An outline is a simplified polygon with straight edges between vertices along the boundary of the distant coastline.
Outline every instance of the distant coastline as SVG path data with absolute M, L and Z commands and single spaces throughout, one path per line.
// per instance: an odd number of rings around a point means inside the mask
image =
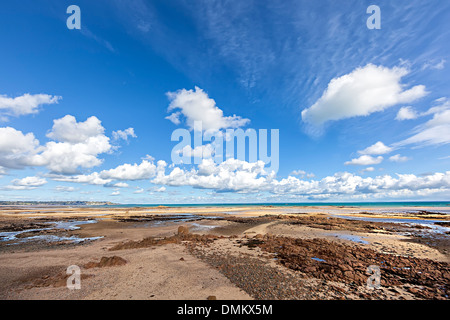
M 118 204 L 106 201 L 0 201 L 0 206 L 99 206 L 120 205 Z
M 312 202 L 290 203 L 213 203 L 191 204 L 112 204 L 107 206 L 122 208 L 120 207 L 156 207 L 160 206 L 165 207 L 245 207 L 252 206 L 259 207 L 263 206 L 282 207 L 306 207 L 319 206 L 342 207 L 450 207 L 450 201 L 405 201 L 401 202 Z
M 394 201 L 390 202 L 386 201 L 374 202 L 310 202 L 288 203 L 213 203 L 183 204 L 127 204 L 114 203 L 107 201 L 0 201 L 0 206 L 87 206 L 119 208 L 136 207 L 245 207 L 252 206 L 259 207 L 263 206 L 280 207 L 307 207 L 318 206 L 341 207 L 450 207 L 450 201 Z

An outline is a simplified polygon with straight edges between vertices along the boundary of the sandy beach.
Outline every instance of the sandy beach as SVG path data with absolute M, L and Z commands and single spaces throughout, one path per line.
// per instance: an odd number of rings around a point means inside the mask
M 274 207 L 270 206 L 138 207 L 115 208 L 101 207 L 35 207 L 5 206 L 0 209 L 0 299 L 90 299 L 223 300 L 374 299 L 450 299 L 450 217 L 447 208 L 366 208 L 317 206 L 305 207 Z M 74 265 L 81 269 L 81 289 L 71 290 L 67 287 L 68 279 L 67 268 Z M 378 288 L 368 287 L 368 266 L 377 266 L 380 271 L 380 284 Z

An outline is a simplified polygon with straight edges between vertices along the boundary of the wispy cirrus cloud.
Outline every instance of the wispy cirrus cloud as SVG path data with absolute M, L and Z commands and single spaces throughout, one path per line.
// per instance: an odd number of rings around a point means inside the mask
M 394 144 L 396 146 L 400 146 L 413 145 L 421 147 L 424 146 L 450 144 L 450 110 L 446 110 L 435 114 L 432 119 L 421 125 L 417 126 L 414 130 L 414 134 L 410 137 Z
M 412 130 L 412 135 L 408 138 L 393 144 L 394 147 L 401 147 L 411 145 L 415 147 L 420 147 L 434 145 L 444 145 L 450 143 L 450 102 L 445 98 L 440 100 L 440 104 L 431 108 L 427 111 L 417 115 L 421 117 L 432 115 L 433 117 L 424 123 L 417 126 Z
M 383 24 L 396 28 L 382 28 L 381 32 L 369 32 L 365 23 L 367 4 L 352 0 L 345 4 L 327 0 L 320 5 L 307 0 L 265 1 L 211 0 L 187 1 L 183 0 L 173 1 L 165 6 L 141 0 L 131 2 L 120 0 L 112 1 L 123 22 L 133 36 L 149 45 L 179 70 L 199 84 L 216 75 L 212 71 L 224 68 L 234 76 L 236 81 L 252 96 L 265 95 L 282 104 L 287 104 L 293 109 L 314 105 L 331 79 L 349 73 L 357 67 L 370 63 L 391 66 L 401 58 L 412 60 L 415 66 L 424 64 L 428 61 L 435 61 L 437 54 L 441 59 L 445 54 L 439 41 L 445 39 L 445 31 L 438 35 L 427 25 L 445 20 L 445 10 L 449 5 L 435 1 L 426 2 L 412 1 L 408 3 L 391 3 L 383 5 Z M 171 10 L 173 20 L 165 19 L 164 13 Z M 434 9 L 438 2 L 442 11 Z M 185 26 L 191 29 L 190 33 L 185 32 Z M 417 21 L 423 22 L 410 28 Z
M 437 70 L 441 70 L 445 68 L 446 61 L 445 59 L 442 59 L 438 60 L 428 61 L 422 66 L 422 70 L 431 69 Z

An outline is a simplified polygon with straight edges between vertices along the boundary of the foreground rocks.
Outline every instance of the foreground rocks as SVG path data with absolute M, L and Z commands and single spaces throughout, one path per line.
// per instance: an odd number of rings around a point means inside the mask
M 368 266 L 377 266 L 381 272 L 381 286 L 397 292 L 398 288 L 422 299 L 448 299 L 450 294 L 450 264 L 436 261 L 382 253 L 355 245 L 348 245 L 322 239 L 303 239 L 257 234 L 253 238 L 232 236 L 228 237 L 221 236 L 192 234 L 186 226 L 180 226 L 176 234 L 169 237 L 149 237 L 139 241 L 131 241 L 115 245 L 110 251 L 143 248 L 167 244 L 185 244 L 191 253 L 217 268 L 235 284 L 257 299 L 314 299 L 326 297 L 337 299 L 351 294 L 365 298 L 377 298 L 380 294 L 376 292 L 372 294 L 362 294 L 358 288 L 366 288 L 369 275 Z M 296 277 L 267 265 L 267 260 L 247 257 L 238 257 L 226 254 L 209 253 L 207 248 L 217 239 L 227 239 L 235 241 L 238 246 L 246 245 L 250 251 L 256 248 L 275 257 L 278 264 L 296 272 Z M 316 287 L 310 287 L 298 279 L 316 279 L 324 282 L 320 289 Z M 333 283 L 344 283 L 350 291 L 334 286 Z
M 301 279 L 272 266 L 266 261 L 245 255 L 236 255 L 225 253 L 210 252 L 199 246 L 188 246 L 189 251 L 195 256 L 217 269 L 231 281 L 231 282 L 257 300 L 291 300 L 330 299 L 338 299 L 343 293 L 335 292 L 331 286 L 325 285 L 318 287 Z
M 50 275 L 44 275 L 44 276 L 29 280 L 25 285 L 24 288 L 29 289 L 33 288 L 48 287 L 63 287 L 67 286 L 67 280 L 71 276 L 64 271 L 58 273 Z M 80 278 L 82 281 L 86 279 L 90 278 L 94 275 L 89 274 L 81 273 Z
M 266 236 L 258 245 L 264 251 L 276 254 L 279 263 L 293 270 L 300 271 L 306 275 L 325 280 L 341 282 L 362 286 L 366 285 L 368 277 L 367 268 L 372 265 L 378 266 L 381 271 L 381 285 L 387 287 L 409 285 L 418 286 L 416 290 L 409 291 L 419 297 L 427 299 L 448 299 L 450 292 L 450 264 L 443 262 L 438 262 L 427 259 L 421 259 L 380 253 L 373 250 L 355 246 L 345 245 L 321 239 L 314 239 L 310 240 Z
M 159 245 L 170 244 L 181 244 L 183 241 L 187 241 L 193 243 L 206 245 L 216 240 L 221 237 L 210 235 L 201 235 L 189 233 L 189 228 L 182 226 L 180 226 L 177 234 L 169 237 L 149 237 L 144 239 L 140 241 L 130 241 L 123 243 L 117 244 L 108 250 L 113 251 L 128 249 L 146 248 Z
M 391 231 L 395 232 L 405 228 L 396 223 L 378 222 L 370 222 L 359 220 L 350 220 L 348 219 L 324 216 L 296 215 L 285 215 L 277 217 L 287 223 L 295 225 L 304 225 L 312 228 L 316 228 L 326 230 L 341 230 L 361 232 L 368 232 Z
M 112 256 L 114 257 L 102 257 L 100 261 L 98 262 L 89 262 L 83 266 L 87 269 L 94 268 L 100 268 L 107 267 L 120 266 L 124 265 L 128 262 L 126 260 L 122 258 L 117 256 Z

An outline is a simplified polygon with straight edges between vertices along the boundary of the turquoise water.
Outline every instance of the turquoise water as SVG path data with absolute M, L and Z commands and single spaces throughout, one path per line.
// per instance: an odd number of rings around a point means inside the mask
M 350 220 L 356 220 L 372 222 L 395 223 L 407 224 L 412 225 L 419 225 L 431 228 L 430 232 L 431 231 L 442 234 L 445 234 L 450 231 L 450 227 L 442 226 L 434 224 L 437 222 L 442 222 L 442 220 L 417 219 L 407 219 L 385 218 L 363 217 L 358 217 L 338 215 L 335 214 L 334 217 Z
M 200 204 L 124 204 L 106 205 L 101 207 L 117 208 L 138 207 L 155 207 L 159 206 L 172 207 L 232 207 L 265 206 L 283 207 L 302 206 L 306 207 L 315 206 L 349 207 L 389 207 L 393 208 L 398 207 L 450 207 L 450 201 L 423 201 L 421 202 L 318 202 L 288 203 L 242 203 Z

